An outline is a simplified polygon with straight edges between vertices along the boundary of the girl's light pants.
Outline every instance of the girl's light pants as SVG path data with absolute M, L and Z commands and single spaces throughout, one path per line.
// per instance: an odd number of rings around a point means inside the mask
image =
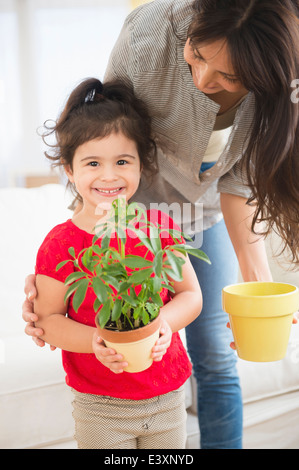
M 73 415 L 75 422 L 75 436 L 79 449 L 184 449 L 186 440 L 186 416 L 184 387 L 180 387 L 178 390 L 152 398 L 143 400 L 128 400 L 81 393 L 74 390 Z

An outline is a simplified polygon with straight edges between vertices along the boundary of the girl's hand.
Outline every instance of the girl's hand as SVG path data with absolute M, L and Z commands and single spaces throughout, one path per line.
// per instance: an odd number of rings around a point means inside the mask
M 104 343 L 103 339 L 98 335 L 97 331 L 95 331 L 92 342 L 92 346 L 94 353 L 96 357 L 104 366 L 109 368 L 113 372 L 117 374 L 124 372 L 124 368 L 128 366 L 127 362 L 123 361 L 123 357 L 121 354 L 117 354 L 115 350 L 111 348 L 107 348 Z
M 172 331 L 169 325 L 165 319 L 162 319 L 162 321 L 160 331 L 160 336 L 152 350 L 152 353 L 151 357 L 152 357 L 154 361 L 161 361 L 163 357 L 171 343 L 172 335 Z

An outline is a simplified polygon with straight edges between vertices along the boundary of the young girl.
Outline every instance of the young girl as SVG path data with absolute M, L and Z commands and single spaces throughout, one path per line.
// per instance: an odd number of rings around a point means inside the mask
M 162 325 L 160 336 L 152 351 L 153 365 L 145 371 L 131 374 L 123 371 L 127 364 L 122 357 L 110 348 L 106 348 L 96 331 L 94 310 L 89 295 L 75 314 L 71 299 L 66 306 L 63 299 L 67 288 L 63 282 L 75 267 L 70 262 L 56 272 L 56 267 L 59 262 L 69 258 L 68 250 L 71 245 L 77 253 L 92 243 L 94 228 L 100 217 L 96 208 L 101 203 L 110 203 L 119 196 L 130 200 L 138 188 L 141 172 L 151 174 L 156 171 L 156 149 L 151 137 L 151 124 L 145 107 L 123 83 L 111 82 L 104 85 L 96 79 L 88 79 L 81 83 L 71 94 L 58 122 L 44 136 L 55 133 L 57 145 L 52 146 L 55 155 L 46 154 L 54 163 L 63 166 L 73 190 L 80 203 L 71 220 L 54 227 L 46 237 L 38 252 L 36 264 L 37 286 L 38 295 L 34 303 L 34 310 L 40 318 L 36 325 L 44 330 L 42 339 L 53 346 L 61 348 L 67 384 L 72 388 L 74 395 L 74 417 L 76 425 L 76 438 L 79 448 L 185 448 L 185 410 L 183 385 L 191 373 L 191 366 L 179 336 L 178 331 L 198 316 L 202 307 L 201 290 L 189 259 L 183 266 L 183 282 L 174 282 L 175 294 L 170 298 L 165 288 L 161 294 L 164 305 L 161 309 Z M 169 217 L 159 211 L 151 211 L 150 218 L 158 218 L 170 228 L 174 225 Z M 126 246 L 130 253 L 138 254 L 138 239 L 127 238 Z M 163 247 L 171 241 L 162 237 Z

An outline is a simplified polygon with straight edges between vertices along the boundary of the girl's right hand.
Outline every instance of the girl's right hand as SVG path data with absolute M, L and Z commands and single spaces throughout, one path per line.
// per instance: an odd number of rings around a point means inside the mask
M 117 354 L 115 350 L 111 348 L 107 348 L 104 343 L 103 339 L 99 336 L 97 331 L 95 331 L 92 342 L 92 346 L 94 353 L 96 357 L 104 366 L 109 368 L 113 372 L 117 374 L 124 372 L 124 368 L 128 366 L 127 362 L 123 361 L 123 357 L 121 354 Z

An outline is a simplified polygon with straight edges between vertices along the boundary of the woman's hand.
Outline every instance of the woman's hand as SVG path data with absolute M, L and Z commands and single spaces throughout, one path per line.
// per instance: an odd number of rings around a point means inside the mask
M 29 336 L 31 336 L 33 341 L 35 342 L 37 346 L 44 347 L 46 343 L 40 338 L 44 333 L 43 329 L 35 327 L 35 324 L 38 320 L 38 316 L 34 312 L 33 306 L 33 302 L 36 297 L 37 293 L 35 283 L 35 275 L 32 274 L 27 276 L 25 280 L 25 284 L 24 291 L 26 295 L 26 298 L 22 306 L 22 317 L 26 324 L 25 329 L 25 333 Z M 54 346 L 50 346 L 51 350 L 57 349 Z
M 151 357 L 152 357 L 154 361 L 161 361 L 163 357 L 171 343 L 172 335 L 172 331 L 169 325 L 165 319 L 162 319 L 160 331 L 160 336 L 153 348 Z
M 92 342 L 92 346 L 94 353 L 96 357 L 104 366 L 109 368 L 113 372 L 117 374 L 124 372 L 124 368 L 128 366 L 127 362 L 123 361 L 123 356 L 117 353 L 114 349 L 106 347 L 102 338 L 99 336 L 97 331 L 95 331 Z

